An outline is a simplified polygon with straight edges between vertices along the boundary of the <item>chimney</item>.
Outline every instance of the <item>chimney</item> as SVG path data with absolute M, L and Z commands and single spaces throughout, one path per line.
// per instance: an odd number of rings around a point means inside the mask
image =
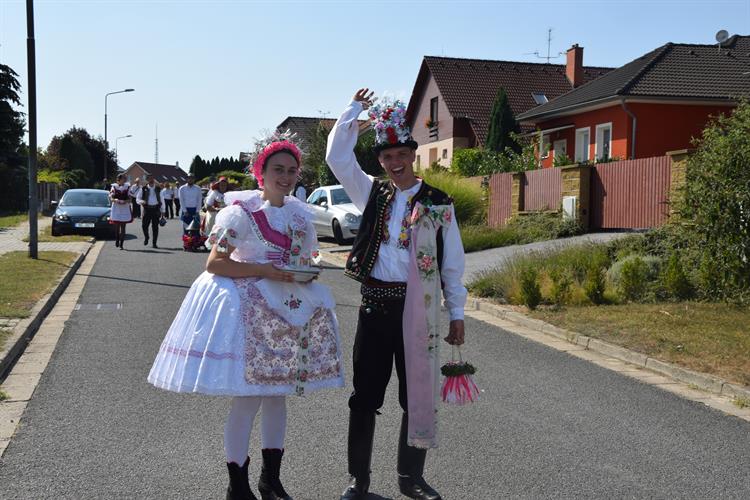
M 179 168 L 179 161 L 176 161 L 176 167 Z
M 578 44 L 574 44 L 567 52 L 566 71 L 566 77 L 574 88 L 580 86 L 583 82 L 583 47 L 579 47 Z

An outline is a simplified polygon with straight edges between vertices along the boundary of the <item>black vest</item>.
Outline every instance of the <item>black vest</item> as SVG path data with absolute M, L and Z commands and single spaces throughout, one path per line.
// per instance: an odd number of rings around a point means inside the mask
M 353 246 L 346 263 L 345 274 L 358 281 L 363 282 L 369 277 L 377 257 L 383 236 L 384 218 L 387 206 L 391 203 L 395 195 L 395 189 L 390 181 L 375 180 L 372 187 Z M 452 199 L 445 193 L 429 185 L 423 181 L 419 190 L 412 199 L 412 203 L 429 199 L 432 205 L 444 205 L 452 203 Z M 437 231 L 437 255 L 439 270 L 442 266 L 443 248 L 442 227 Z
M 142 188 L 142 198 L 143 200 L 146 204 L 148 207 L 149 191 L 150 189 L 148 185 L 147 185 Z M 161 206 L 161 199 L 160 194 L 161 188 L 157 184 L 154 188 L 154 189 L 156 196 L 157 201 L 157 205 Z

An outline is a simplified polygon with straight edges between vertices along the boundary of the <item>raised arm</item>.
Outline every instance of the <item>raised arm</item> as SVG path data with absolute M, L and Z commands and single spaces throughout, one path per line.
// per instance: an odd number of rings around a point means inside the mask
M 328 137 L 326 160 L 332 171 L 344 188 L 354 204 L 363 212 L 374 180 L 362 170 L 353 151 L 359 136 L 359 123 L 357 119 L 361 112 L 372 104 L 372 93 L 367 89 L 360 89 L 354 96 L 352 100 L 337 121 Z

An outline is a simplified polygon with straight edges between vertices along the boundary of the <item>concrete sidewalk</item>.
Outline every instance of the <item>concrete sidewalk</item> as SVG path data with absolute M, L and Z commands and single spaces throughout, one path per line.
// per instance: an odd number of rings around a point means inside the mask
M 29 223 L 26 221 L 13 228 L 0 228 L 0 255 L 14 251 L 27 251 L 29 243 L 22 240 L 29 236 Z M 38 251 L 61 251 L 84 252 L 91 244 L 87 242 L 43 242 L 38 244 Z M 52 221 L 51 217 L 42 217 L 40 216 L 38 220 L 38 232 L 40 233 L 47 227 L 51 225 Z

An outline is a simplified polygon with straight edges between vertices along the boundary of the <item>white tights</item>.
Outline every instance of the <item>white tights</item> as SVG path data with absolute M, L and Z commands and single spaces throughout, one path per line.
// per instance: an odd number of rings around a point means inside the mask
M 262 449 L 283 449 L 286 427 L 286 396 L 248 396 L 246 397 L 233 397 L 224 432 L 224 447 L 227 461 L 242 465 L 248 455 L 250 436 L 256 414 L 262 405 L 261 433 Z

